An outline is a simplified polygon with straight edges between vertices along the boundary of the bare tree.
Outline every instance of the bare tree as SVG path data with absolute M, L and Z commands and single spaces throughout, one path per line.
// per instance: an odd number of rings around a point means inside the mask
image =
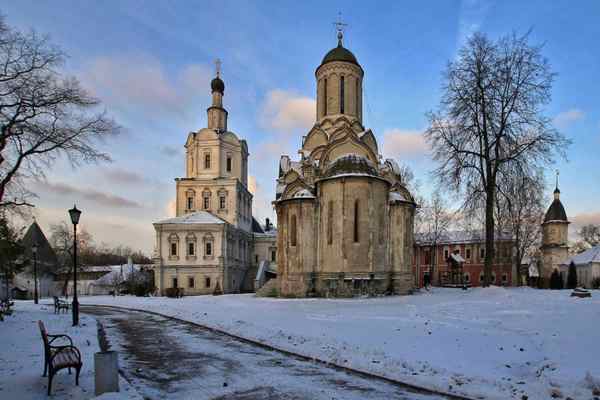
M 440 240 L 448 230 L 453 220 L 453 214 L 450 212 L 446 203 L 439 191 L 435 191 L 432 195 L 430 200 L 422 200 L 423 202 L 419 214 L 419 221 L 418 228 L 422 236 L 424 243 L 429 244 L 430 277 L 433 278 L 434 268 L 436 264 L 436 249 Z
M 587 224 L 580 229 L 578 233 L 582 240 L 589 244 L 591 246 L 595 246 L 600 244 L 600 225 Z
M 97 149 L 98 140 L 118 132 L 120 127 L 103 112 L 95 111 L 101 102 L 83 89 L 75 78 L 65 76 L 59 72 L 65 61 L 65 54 L 51 43 L 46 36 L 41 36 L 34 32 L 24 33 L 13 29 L 6 24 L 4 17 L 0 16 L 0 208 L 13 208 L 30 204 L 31 194 L 24 185 L 24 177 L 44 177 L 44 170 L 60 156 L 64 156 L 75 166 L 83 162 L 109 161 L 109 156 Z
M 59 268 L 61 272 L 66 272 L 63 288 L 63 293 L 67 293 L 68 282 L 73 269 L 73 250 L 74 238 L 72 226 L 65 221 L 50 226 L 50 236 L 49 243 L 56 253 L 59 264 Z M 84 229 L 80 229 L 77 235 L 77 244 L 78 254 L 86 252 L 91 247 L 93 247 L 93 240 L 91 235 Z M 78 264 L 78 271 L 86 267 L 80 261 Z
M 498 39 L 494 42 L 481 33 L 475 33 L 459 52 L 457 59 L 448 64 L 439 111 L 428 113 L 429 127 L 425 135 L 432 149 L 433 157 L 439 164 L 434 173 L 440 185 L 454 190 L 456 194 L 464 196 L 463 208 L 477 208 L 485 210 L 485 236 L 486 246 L 484 268 L 484 286 L 489 285 L 494 254 L 495 213 L 498 185 L 502 170 L 518 165 L 524 170 L 535 170 L 552 162 L 555 154 L 565 155 L 565 149 L 570 142 L 553 127 L 550 119 L 542 114 L 541 108 L 550 101 L 552 84 L 554 77 L 548 62 L 541 54 L 541 46 L 529 46 L 527 35 L 518 38 L 515 34 Z
M 524 257 L 533 255 L 537 248 L 541 237 L 541 223 L 544 211 L 544 177 L 541 171 L 531 174 L 518 168 L 511 170 L 502 170 L 502 177 L 498 183 L 497 211 L 498 227 L 511 233 L 514 240 L 513 269 L 513 278 L 517 277 L 519 269 Z

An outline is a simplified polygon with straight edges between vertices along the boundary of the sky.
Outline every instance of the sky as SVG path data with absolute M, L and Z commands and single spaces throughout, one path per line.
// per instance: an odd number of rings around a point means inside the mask
M 34 216 L 48 234 L 49 225 L 68 219 L 67 211 L 75 202 L 82 211 L 81 224 L 100 243 L 131 246 L 150 255 L 154 248 L 153 222 L 174 215 L 175 178 L 184 176 L 184 144 L 189 132 L 205 127 L 215 58 L 222 60 L 222 76 L 226 86 L 224 104 L 229 113 L 228 128 L 249 143 L 249 186 L 254 195 L 253 213 L 258 220 L 275 217 L 272 207 L 280 154 L 296 157 L 303 137 L 315 120 L 315 70 L 328 50 L 336 46 L 334 23 L 340 14 L 347 25 L 343 44 L 353 52 L 365 71 L 363 123 L 375 133 L 384 157 L 391 157 L 412 167 L 424 196 L 434 190 L 430 172 L 435 168 L 422 135 L 427 126 L 426 113 L 439 105 L 444 68 L 474 31 L 482 31 L 494 39 L 510 33 L 530 33 L 530 43 L 544 45 L 543 51 L 557 75 L 552 91 L 552 101 L 542 110 L 573 143 L 567 150 L 567 159 L 558 159 L 546 170 L 549 202 L 557 168 L 560 172 L 561 197 L 575 231 L 582 223 L 600 223 L 600 94 L 598 83 L 600 71 L 600 1 L 448 1 L 386 2 L 322 1 L 60 1 L 1 1 L 0 10 L 13 28 L 45 33 L 69 55 L 64 73 L 77 77 L 85 88 L 99 98 L 110 115 L 123 127 L 123 133 L 98 145 L 111 154 L 112 163 L 74 167 L 60 160 L 47 171 L 45 180 L 28 183 L 37 196 Z

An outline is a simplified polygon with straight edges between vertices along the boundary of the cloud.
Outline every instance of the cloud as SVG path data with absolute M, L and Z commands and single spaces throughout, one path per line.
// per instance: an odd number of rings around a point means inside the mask
M 575 122 L 579 121 L 585 117 L 585 113 L 578 109 L 572 109 L 562 112 L 556 115 L 553 120 L 553 124 L 560 129 L 565 129 Z
M 256 220 L 263 223 L 266 217 L 275 223 L 273 208 L 271 201 L 275 198 L 270 198 L 267 196 L 271 195 L 271 191 L 265 191 L 262 186 L 258 183 L 257 179 L 254 175 L 249 175 L 248 180 L 248 189 L 253 195 L 253 215 Z
M 384 130 L 382 151 L 386 156 L 402 158 L 413 158 L 426 155 L 429 149 L 424 137 L 423 132 L 415 130 L 405 130 L 396 128 Z
M 289 134 L 296 133 L 299 131 L 307 131 L 311 128 L 315 121 L 316 115 L 316 103 L 314 99 L 297 95 L 291 92 L 278 89 L 267 92 L 266 98 L 261 108 L 259 119 L 259 123 L 263 128 L 280 133 Z
M 183 154 L 182 150 L 178 147 L 177 147 L 166 145 L 160 147 L 160 153 L 166 156 L 171 158 L 176 157 L 181 157 Z
M 104 175 L 109 181 L 120 184 L 140 184 L 145 182 L 146 180 L 143 176 L 135 172 L 130 171 L 118 168 L 107 170 Z
M 165 207 L 165 211 L 167 216 L 170 217 L 175 217 L 176 213 L 176 198 L 173 198 L 169 200 Z
M 139 54 L 137 55 L 122 55 L 99 57 L 91 61 L 80 74 L 83 85 L 87 87 L 96 95 L 102 98 L 107 104 L 121 108 L 158 111 L 165 112 L 181 112 L 193 99 L 201 89 L 208 92 L 209 82 L 212 75 L 208 66 L 201 64 L 191 64 L 174 73 L 167 73 L 161 63 L 153 57 L 147 55 Z
M 40 181 L 37 182 L 37 184 L 42 190 L 63 196 L 76 197 L 74 198 L 80 197 L 104 206 L 120 208 L 140 208 L 144 207 L 140 203 L 115 195 L 88 188 L 79 188 L 63 183 L 55 183 Z
M 578 238 L 578 231 L 585 225 L 589 224 L 600 225 L 600 212 L 590 212 L 588 213 L 581 213 L 570 217 L 571 223 L 569 230 L 572 235 L 576 235 Z

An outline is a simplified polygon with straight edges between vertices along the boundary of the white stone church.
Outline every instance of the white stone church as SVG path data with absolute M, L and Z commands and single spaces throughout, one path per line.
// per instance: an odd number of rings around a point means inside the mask
M 186 154 L 185 178 L 176 178 L 176 217 L 153 223 L 156 234 L 154 261 L 155 285 L 162 296 L 168 288 L 181 288 L 185 294 L 207 294 L 216 292 L 232 293 L 255 290 L 255 281 L 264 282 L 264 274 L 269 271 L 276 271 L 276 232 L 268 220 L 263 227 L 252 216 L 252 195 L 248 189 L 248 147 L 246 141 L 227 129 L 228 111 L 222 106 L 225 86 L 217 70 L 217 75 L 211 82 L 212 104 L 207 110 L 208 127 L 190 133 L 185 144 Z

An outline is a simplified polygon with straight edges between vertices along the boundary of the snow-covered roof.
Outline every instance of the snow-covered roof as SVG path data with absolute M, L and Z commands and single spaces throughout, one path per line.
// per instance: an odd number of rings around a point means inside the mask
M 305 189 L 301 189 L 293 195 L 293 198 L 314 198 L 314 196 L 309 190 Z
M 597 245 L 573 257 L 566 261 L 564 265 L 569 265 L 572 261 L 576 265 L 583 265 L 593 263 L 600 263 L 600 245 Z
M 436 243 L 441 245 L 446 244 L 480 243 L 485 242 L 485 231 L 481 230 L 476 231 L 466 230 L 457 231 L 448 231 L 441 233 L 437 239 Z M 429 233 L 415 233 L 415 243 L 418 245 L 430 244 L 434 239 L 434 235 Z M 512 235 L 508 232 L 503 232 L 501 233 L 495 232 L 495 241 L 508 241 L 513 240 Z
M 406 198 L 402 193 L 396 192 L 390 192 L 389 195 L 389 200 L 390 202 L 399 201 L 411 201 L 411 200 Z
M 464 263 L 465 261 L 465 259 L 459 254 L 453 253 L 449 256 L 455 261 L 459 263 Z
M 155 223 L 157 224 L 222 224 L 226 223 L 226 221 L 206 211 L 198 211 L 186 214 L 181 216 L 163 220 Z

